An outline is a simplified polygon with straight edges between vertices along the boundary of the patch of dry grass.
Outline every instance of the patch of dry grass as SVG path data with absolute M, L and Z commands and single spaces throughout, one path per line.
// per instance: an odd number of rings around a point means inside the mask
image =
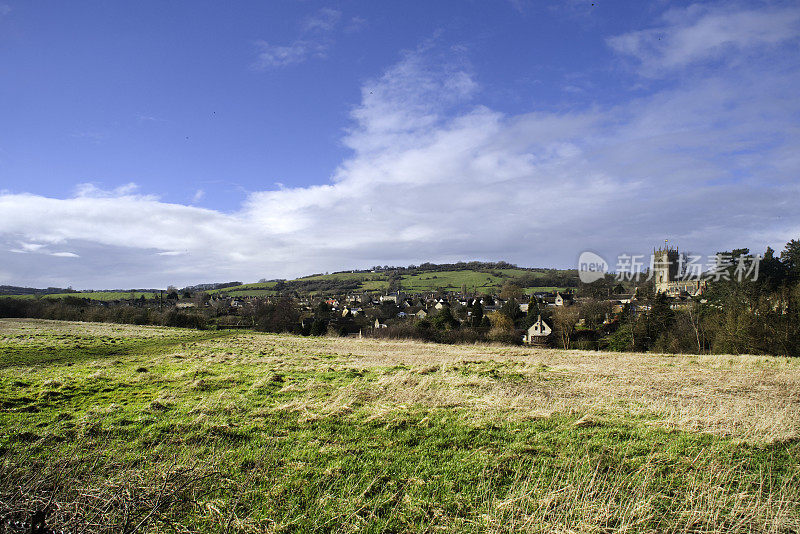
M 308 371 L 331 369 L 377 369 L 381 376 L 376 380 L 354 381 L 331 398 L 306 397 L 293 400 L 305 411 L 336 412 L 337 408 L 365 402 L 378 412 L 400 406 L 421 405 L 430 408 L 467 408 L 482 417 L 524 418 L 571 412 L 652 417 L 650 424 L 692 431 L 700 431 L 760 442 L 782 441 L 800 437 L 800 360 L 790 358 L 744 355 L 676 355 L 582 351 L 484 345 L 453 346 L 419 342 L 243 334 L 232 340 L 206 342 L 206 346 L 224 343 L 243 360 L 265 362 Z
M 0 513 L 20 514 L 42 502 L 57 502 L 63 524 L 90 525 L 87 531 L 117 532 L 119 525 L 143 522 L 152 531 L 214 532 L 357 531 L 587 532 L 800 532 L 800 360 L 754 356 L 686 356 L 551 350 L 490 345 L 452 346 L 406 341 L 300 337 L 235 331 L 213 339 L 208 332 L 149 327 L 4 319 L 0 321 L 0 353 L 20 352 L 0 371 Z M 180 486 L 185 466 L 197 463 L 192 486 Z M 23 360 L 37 347 L 59 358 Z

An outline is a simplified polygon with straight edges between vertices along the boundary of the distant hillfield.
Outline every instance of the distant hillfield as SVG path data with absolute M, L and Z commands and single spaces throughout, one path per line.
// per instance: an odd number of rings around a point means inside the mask
M 493 263 L 471 262 L 467 264 L 450 264 L 446 265 L 424 264 L 420 267 L 386 268 L 367 271 L 345 271 L 328 274 L 315 274 L 291 280 L 277 280 L 239 285 L 219 284 L 218 288 L 205 290 L 208 294 L 225 295 L 235 297 L 272 295 L 287 291 L 295 291 L 301 294 L 360 292 L 383 292 L 398 290 L 408 293 L 423 293 L 437 291 L 467 291 L 481 294 L 498 292 L 503 285 L 510 282 L 519 285 L 529 294 L 538 291 L 549 291 L 578 286 L 577 271 L 540 268 L 520 268 L 503 262 Z M 70 296 L 95 300 L 115 300 L 135 298 L 153 298 L 160 294 L 158 290 L 73 291 L 50 288 L 46 290 L 1 286 L 0 296 L 62 298 Z

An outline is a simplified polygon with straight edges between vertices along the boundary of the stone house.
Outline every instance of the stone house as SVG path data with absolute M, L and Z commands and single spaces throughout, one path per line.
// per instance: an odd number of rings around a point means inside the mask
M 538 315 L 537 321 L 529 327 L 526 333 L 523 337 L 523 343 L 532 344 L 546 344 L 549 336 L 552 334 L 552 328 Z

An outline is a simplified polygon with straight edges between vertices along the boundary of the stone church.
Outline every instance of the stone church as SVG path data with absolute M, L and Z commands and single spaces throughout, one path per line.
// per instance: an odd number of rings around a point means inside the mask
M 686 263 L 677 248 L 671 248 L 666 246 L 654 251 L 654 260 L 653 264 L 655 288 L 656 293 L 664 293 L 670 297 L 687 296 L 696 296 L 701 294 L 705 287 L 705 282 L 698 277 L 689 277 L 685 272 L 681 272 Z

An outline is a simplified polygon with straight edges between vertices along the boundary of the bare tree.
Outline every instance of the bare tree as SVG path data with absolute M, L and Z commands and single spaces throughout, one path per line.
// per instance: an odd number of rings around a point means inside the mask
M 500 298 L 504 300 L 519 299 L 523 296 L 523 292 L 521 288 L 516 284 L 512 282 L 506 282 L 503 286 L 500 293 Z
M 553 312 L 552 318 L 555 332 L 564 349 L 570 348 L 570 342 L 579 318 L 579 310 L 577 306 L 558 306 Z

